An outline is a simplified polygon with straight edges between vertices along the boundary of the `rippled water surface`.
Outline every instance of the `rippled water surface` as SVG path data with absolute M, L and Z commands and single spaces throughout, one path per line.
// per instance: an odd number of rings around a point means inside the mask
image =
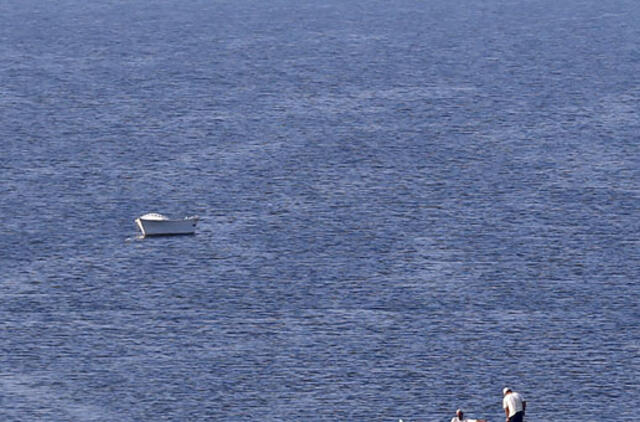
M 640 5 L 635 1 L 468 0 L 329 1 L 257 0 L 60 1 L 8 0 L 0 3 L 0 415 L 4 421 L 398 421 L 448 421 L 459 406 L 471 416 L 502 421 L 501 390 L 507 384 L 526 396 L 529 422 L 578 416 L 583 421 L 632 420 L 638 416 L 640 365 L 639 211 L 640 207 Z M 196 214 L 202 218 L 195 236 L 139 239 L 133 219 L 152 210 L 177 217 Z

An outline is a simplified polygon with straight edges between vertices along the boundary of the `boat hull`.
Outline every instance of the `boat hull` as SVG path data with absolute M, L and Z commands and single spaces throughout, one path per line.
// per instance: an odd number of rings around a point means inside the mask
M 194 217 L 178 220 L 151 220 L 140 218 L 136 219 L 135 221 L 141 231 L 143 236 L 156 236 L 179 235 L 188 235 L 195 234 L 196 227 L 198 219 Z

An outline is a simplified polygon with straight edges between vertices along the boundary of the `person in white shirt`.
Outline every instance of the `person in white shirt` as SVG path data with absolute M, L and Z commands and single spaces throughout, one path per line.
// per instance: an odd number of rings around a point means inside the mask
M 506 418 L 506 422 L 523 422 L 523 418 L 525 413 L 526 406 L 526 402 L 520 394 L 511 390 L 508 386 L 503 389 L 503 402 L 502 406 L 505 412 Z
M 459 409 L 456 412 L 456 417 L 452 418 L 451 422 L 486 422 L 486 420 L 478 419 L 472 419 L 464 418 L 463 410 Z

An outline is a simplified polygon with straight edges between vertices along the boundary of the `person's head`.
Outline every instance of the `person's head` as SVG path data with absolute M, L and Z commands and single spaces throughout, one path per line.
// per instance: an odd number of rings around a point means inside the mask
M 505 387 L 503 390 L 503 396 L 505 396 L 513 391 L 508 387 Z
M 457 417 L 460 419 L 464 418 L 463 417 L 463 411 L 461 409 L 457 409 L 456 412 Z

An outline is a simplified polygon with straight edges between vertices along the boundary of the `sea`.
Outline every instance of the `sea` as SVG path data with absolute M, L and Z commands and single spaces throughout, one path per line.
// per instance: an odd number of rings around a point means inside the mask
M 640 3 L 636 0 L 2 0 L 0 4 L 0 420 L 9 422 L 268 421 L 448 422 L 460 407 L 467 417 L 503 421 L 502 387 L 524 395 L 527 422 L 637 420 L 640 408 Z M 133 220 L 150 211 L 173 217 L 200 216 L 196 235 L 142 238 Z

